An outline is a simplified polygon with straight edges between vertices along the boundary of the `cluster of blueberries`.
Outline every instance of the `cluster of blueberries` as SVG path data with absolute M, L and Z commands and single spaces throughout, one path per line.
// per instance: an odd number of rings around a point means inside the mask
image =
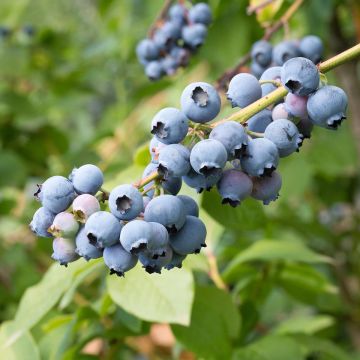
M 36 29 L 31 25 L 26 25 L 22 26 L 19 30 L 10 28 L 10 27 L 4 25 L 0 25 L 0 39 L 6 39 L 10 37 L 15 31 L 20 31 L 25 35 L 29 37 L 31 37 L 35 35 Z
M 262 75 L 270 66 L 281 66 L 289 59 L 297 57 L 303 57 L 307 58 L 316 64 L 319 63 L 323 55 L 323 45 L 322 41 L 318 36 L 312 35 L 308 35 L 299 40 L 284 40 L 273 47 L 267 40 L 260 40 L 254 43 L 251 50 L 251 73 L 260 79 Z
M 101 188 L 103 181 L 103 173 L 96 165 L 87 164 L 73 170 L 69 177 L 53 176 L 40 185 L 35 195 L 42 205 L 34 214 L 30 227 L 35 234 L 42 237 L 54 237 L 52 258 L 65 266 L 81 257 L 88 260 L 102 257 L 111 274 L 123 276 L 125 272 L 134 267 L 139 260 L 148 273 L 160 272 L 162 268 L 170 269 L 181 266 L 187 254 L 198 253 L 205 246 L 206 228 L 202 221 L 198 218 L 199 210 L 197 203 L 190 197 L 183 195 L 176 196 L 164 194 L 153 198 L 143 195 L 137 186 L 128 184 L 117 186 L 108 195 L 108 206 L 111 211 L 102 211 L 99 200 L 105 195 Z
M 247 107 L 282 84 L 289 92 L 281 103 L 256 113 L 244 123 L 228 120 L 209 123 L 219 114 L 221 107 L 220 97 L 213 85 L 203 82 L 190 83 L 184 90 L 180 98 L 181 109 L 169 107 L 160 110 L 152 119 L 151 132 L 154 136 L 149 145 L 151 161 L 145 169 L 141 181 L 136 184 L 119 185 L 112 190 L 108 196 L 109 211 L 102 211 L 96 195 L 101 190 L 103 175 L 96 166 L 88 164 L 74 170 L 68 179 L 60 176 L 51 177 L 42 184 L 36 194 L 42 206 L 35 214 L 31 223 L 32 230 L 39 236 L 55 236 L 53 258 L 65 265 L 81 256 L 88 260 L 102 256 L 111 273 L 122 275 L 140 261 L 144 268 L 150 273 L 181 266 L 184 259 L 188 254 L 197 253 L 205 246 L 206 227 L 198 217 L 199 209 L 195 201 L 190 197 L 178 194 L 183 182 L 200 192 L 216 186 L 223 203 L 234 207 L 250 196 L 267 204 L 277 199 L 282 183 L 281 175 L 276 170 L 280 158 L 286 157 L 299 150 L 304 138 L 310 138 L 313 125 L 336 130 L 344 119 L 347 105 L 347 96 L 341 88 L 321 83 L 318 67 L 310 60 L 303 57 L 295 57 L 278 66 L 267 69 L 261 83 L 253 74 L 239 73 L 230 81 L 227 96 L 233 107 Z
M 179 67 L 186 67 L 190 57 L 204 42 L 207 35 L 207 28 L 212 21 L 212 13 L 210 7 L 205 3 L 198 3 L 194 5 L 189 9 L 182 3 L 178 3 L 171 6 L 168 11 L 167 18 L 153 33 L 150 38 L 141 40 L 137 46 L 136 51 L 139 62 L 144 66 L 145 72 L 150 80 L 158 80 L 164 75 L 173 75 Z

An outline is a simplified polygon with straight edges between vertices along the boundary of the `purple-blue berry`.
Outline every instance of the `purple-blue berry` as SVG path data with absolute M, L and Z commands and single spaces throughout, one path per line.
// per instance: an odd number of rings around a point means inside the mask
M 115 274 L 118 276 L 124 276 L 124 274 L 135 266 L 137 262 L 137 257 L 131 254 L 124 249 L 120 243 L 114 245 L 110 247 L 105 248 L 103 254 L 104 262 L 110 270 L 110 274 Z
M 29 225 L 31 230 L 38 236 L 43 237 L 52 237 L 52 235 L 48 230 L 49 228 L 52 224 L 55 217 L 55 214 L 43 207 L 40 207 L 34 214 L 32 220 Z
M 87 164 L 77 168 L 73 169 L 72 173 L 70 174 L 69 178 L 72 182 L 75 190 L 78 194 L 83 194 L 85 193 L 95 195 L 100 189 L 103 184 L 104 179 L 102 171 L 96 166 L 91 164 Z

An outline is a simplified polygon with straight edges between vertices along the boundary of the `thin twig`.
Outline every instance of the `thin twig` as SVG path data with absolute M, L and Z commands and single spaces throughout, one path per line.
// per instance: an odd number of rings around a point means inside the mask
M 208 260 L 209 268 L 209 276 L 214 283 L 219 289 L 224 289 L 222 290 L 228 291 L 228 287 L 227 286 L 221 277 L 218 269 L 217 262 L 216 258 L 212 251 L 208 248 L 206 251 L 206 255 Z
M 271 26 L 267 28 L 263 37 L 262 36 L 262 40 L 270 40 L 274 34 L 288 23 L 291 17 L 295 14 L 298 9 L 303 3 L 306 0 L 295 0 L 294 2 L 287 10 L 280 19 Z M 234 77 L 237 73 L 241 72 L 243 67 L 249 62 L 251 58 L 250 51 L 240 59 L 235 67 L 227 70 L 217 81 L 216 85 L 217 89 L 222 90 L 226 90 L 228 83 L 232 77 Z

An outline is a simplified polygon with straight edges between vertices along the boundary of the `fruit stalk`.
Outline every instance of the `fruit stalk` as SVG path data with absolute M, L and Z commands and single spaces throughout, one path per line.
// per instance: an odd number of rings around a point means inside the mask
M 146 185 L 153 181 L 158 180 L 162 178 L 162 175 L 157 171 L 155 171 L 146 177 L 142 179 L 138 182 L 133 185 L 140 189 L 141 188 L 142 188 Z
M 280 100 L 286 96 L 288 92 L 283 85 L 266 96 L 256 101 L 250 105 L 233 114 L 227 118 L 216 122 L 211 125 L 213 128 L 222 123 L 229 121 L 236 121 L 240 123 L 244 123 L 251 117 L 260 111 L 266 108 L 272 104 Z M 360 44 L 358 44 L 353 47 L 333 57 L 318 65 L 319 70 L 321 73 L 325 73 L 335 68 L 360 56 Z

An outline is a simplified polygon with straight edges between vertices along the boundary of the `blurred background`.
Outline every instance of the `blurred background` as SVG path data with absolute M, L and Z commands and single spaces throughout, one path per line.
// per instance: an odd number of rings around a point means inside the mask
M 279 201 L 265 208 L 250 201 L 237 209 L 221 208 L 216 194 L 211 192 L 198 197 L 209 232 L 210 250 L 205 254 L 188 260 L 187 267 L 195 280 L 195 299 L 190 328 L 156 324 L 168 322 L 135 314 L 109 293 L 104 266 L 94 266 L 75 284 L 59 308 L 56 299 L 47 313 L 19 340 L 10 346 L 13 351 L 6 359 L 33 359 L 22 349 L 30 349 L 42 359 L 102 358 L 107 359 L 230 359 L 229 349 L 243 349 L 272 334 L 302 344 L 301 358 L 290 345 L 288 352 L 268 357 L 276 341 L 263 353 L 234 353 L 237 359 L 360 359 L 360 222 L 359 160 L 360 150 L 360 79 L 359 62 L 351 62 L 328 74 L 328 81 L 344 88 L 350 101 L 348 121 L 336 132 L 316 129 L 299 153 L 282 161 L 280 168 L 283 178 L 283 187 Z M 92 162 L 104 169 L 107 189 L 124 182 L 137 180 L 148 160 L 147 151 L 150 121 L 158 110 L 166 106 L 178 106 L 182 89 L 191 81 L 215 82 L 226 69 L 233 66 L 263 34 L 255 15 L 246 16 L 247 0 L 210 0 L 214 18 L 206 43 L 191 60 L 189 67 L 156 83 L 149 83 L 135 57 L 135 44 L 144 37 L 163 4 L 162 0 L 0 0 L 0 323 L 17 317 L 20 300 L 27 289 L 40 281 L 51 265 L 51 240 L 35 238 L 27 226 L 38 205 L 32 197 L 36 184 L 55 174 L 67 175 L 73 167 Z M 290 21 L 289 36 L 294 39 L 309 34 L 320 35 L 325 45 L 326 58 L 360 42 L 360 3 L 356 0 L 308 0 Z M 202 285 L 211 292 L 214 287 L 214 256 L 241 322 L 240 331 L 225 341 L 226 347 L 217 346 L 211 336 L 212 316 L 219 317 L 216 307 L 202 307 L 196 300 Z M 270 249 L 230 267 L 229 263 L 240 254 L 268 240 Z M 278 18 L 292 2 L 285 0 L 274 17 Z M 272 38 L 273 45 L 284 38 L 282 30 Z M 214 350 L 199 334 L 202 330 L 214 345 Z M 233 112 L 226 104 L 221 115 Z M 220 299 L 214 295 L 215 303 L 224 309 Z M 200 315 L 194 315 L 195 308 L 199 308 Z M 287 243 L 296 246 L 287 250 Z M 195 194 L 186 188 L 185 193 Z

